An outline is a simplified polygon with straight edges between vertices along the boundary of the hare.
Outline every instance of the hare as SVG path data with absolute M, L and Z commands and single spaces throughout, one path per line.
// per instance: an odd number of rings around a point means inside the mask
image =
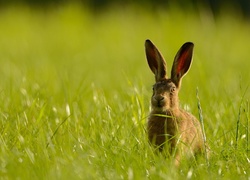
M 204 151 L 204 146 L 203 142 L 200 122 L 191 114 L 179 108 L 178 95 L 181 85 L 181 79 L 188 71 L 191 64 L 194 44 L 190 42 L 185 43 L 176 54 L 172 67 L 170 79 L 167 76 L 167 70 L 165 61 L 161 54 L 155 46 L 150 40 L 145 40 L 145 46 L 146 56 L 149 67 L 154 74 L 156 83 L 153 86 L 153 94 L 151 100 L 151 112 L 148 121 L 147 129 L 149 141 L 161 152 L 165 152 L 174 157 L 174 162 L 177 167 L 179 165 L 183 154 L 185 154 L 185 157 L 195 155 Z

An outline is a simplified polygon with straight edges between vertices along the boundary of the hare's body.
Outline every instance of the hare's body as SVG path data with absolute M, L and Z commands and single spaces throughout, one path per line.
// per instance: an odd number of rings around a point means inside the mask
M 161 153 L 164 150 L 175 157 L 175 164 L 178 165 L 180 161 L 182 154 L 186 156 L 202 152 L 204 147 L 203 143 L 200 123 L 193 115 L 179 108 L 178 92 L 181 85 L 181 79 L 187 72 L 191 64 L 193 47 L 193 43 L 185 43 L 178 52 L 175 58 L 172 68 L 170 78 L 167 77 L 166 66 L 165 61 L 158 50 L 151 41 L 147 40 L 145 44 L 148 63 L 150 68 L 155 75 L 156 84 L 153 87 L 153 94 L 151 100 L 151 105 L 152 109 L 148 120 L 148 124 L 147 128 L 149 141 L 158 148 Z
M 155 145 L 159 150 L 160 152 L 163 151 L 164 147 L 168 150 L 167 152 L 171 155 L 175 154 L 176 159 L 175 160 L 175 164 L 178 165 L 179 163 L 181 154 L 185 153 L 186 157 L 195 155 L 201 152 L 203 147 L 202 137 L 200 125 L 198 121 L 195 117 L 188 113 L 184 111 L 180 110 L 176 112 L 170 110 L 166 112 L 156 113 L 152 111 L 148 120 L 148 137 L 151 143 Z

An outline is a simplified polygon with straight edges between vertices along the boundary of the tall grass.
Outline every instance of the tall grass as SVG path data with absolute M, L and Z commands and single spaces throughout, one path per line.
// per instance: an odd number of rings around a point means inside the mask
M 168 10 L 152 10 L 135 7 L 124 8 L 118 7 L 95 14 L 80 6 L 74 5 L 66 5 L 48 10 L 35 10 L 28 7 L 8 7 L 0 11 L 0 129 L 0 176 L 4 179 L 157 179 L 189 179 L 193 178 L 202 179 L 221 178 L 230 179 L 250 177 L 249 172 L 249 57 L 250 23 L 234 13 L 226 11 L 215 18 L 207 11 L 185 11 L 174 6 Z M 212 151 L 208 168 L 204 158 L 199 164 L 193 165 L 185 161 L 180 169 L 175 169 L 168 160 L 154 154 L 148 143 L 145 126 L 149 110 L 149 101 L 154 78 L 147 65 L 144 52 L 144 40 L 150 38 L 160 49 L 165 57 L 168 65 L 171 66 L 174 55 L 185 41 L 193 41 L 195 45 L 194 60 L 190 71 L 183 81 L 180 95 L 181 105 L 199 117 L 195 92 L 199 87 L 199 96 L 202 107 L 204 124 L 208 143 Z

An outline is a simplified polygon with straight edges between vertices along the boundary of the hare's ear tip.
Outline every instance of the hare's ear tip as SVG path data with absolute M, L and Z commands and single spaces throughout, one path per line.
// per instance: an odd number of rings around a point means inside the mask
M 189 47 L 194 47 L 194 43 L 192 42 L 187 42 L 183 45 L 191 46 Z
M 152 42 L 148 39 L 145 40 L 145 45 L 149 44 L 150 43 Z
M 153 44 L 149 39 L 146 39 L 145 41 L 145 45 L 146 47 L 150 47 L 151 46 L 152 48 Z

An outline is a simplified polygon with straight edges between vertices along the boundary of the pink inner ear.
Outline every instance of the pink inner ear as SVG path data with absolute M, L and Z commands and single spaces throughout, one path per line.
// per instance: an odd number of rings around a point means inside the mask
M 179 61 L 177 69 L 177 74 L 179 74 L 185 67 L 185 63 L 188 58 L 189 54 L 187 50 L 185 53 L 184 51 L 181 55 L 181 57 L 179 57 Z
M 150 48 L 152 47 L 148 48 L 146 53 L 147 57 L 147 60 L 151 70 L 155 73 L 155 70 L 158 69 L 158 65 L 155 59 L 156 59 L 156 52 L 155 48 Z
M 150 57 L 151 57 L 155 59 L 156 58 L 156 54 L 154 48 L 150 48 L 149 53 Z

